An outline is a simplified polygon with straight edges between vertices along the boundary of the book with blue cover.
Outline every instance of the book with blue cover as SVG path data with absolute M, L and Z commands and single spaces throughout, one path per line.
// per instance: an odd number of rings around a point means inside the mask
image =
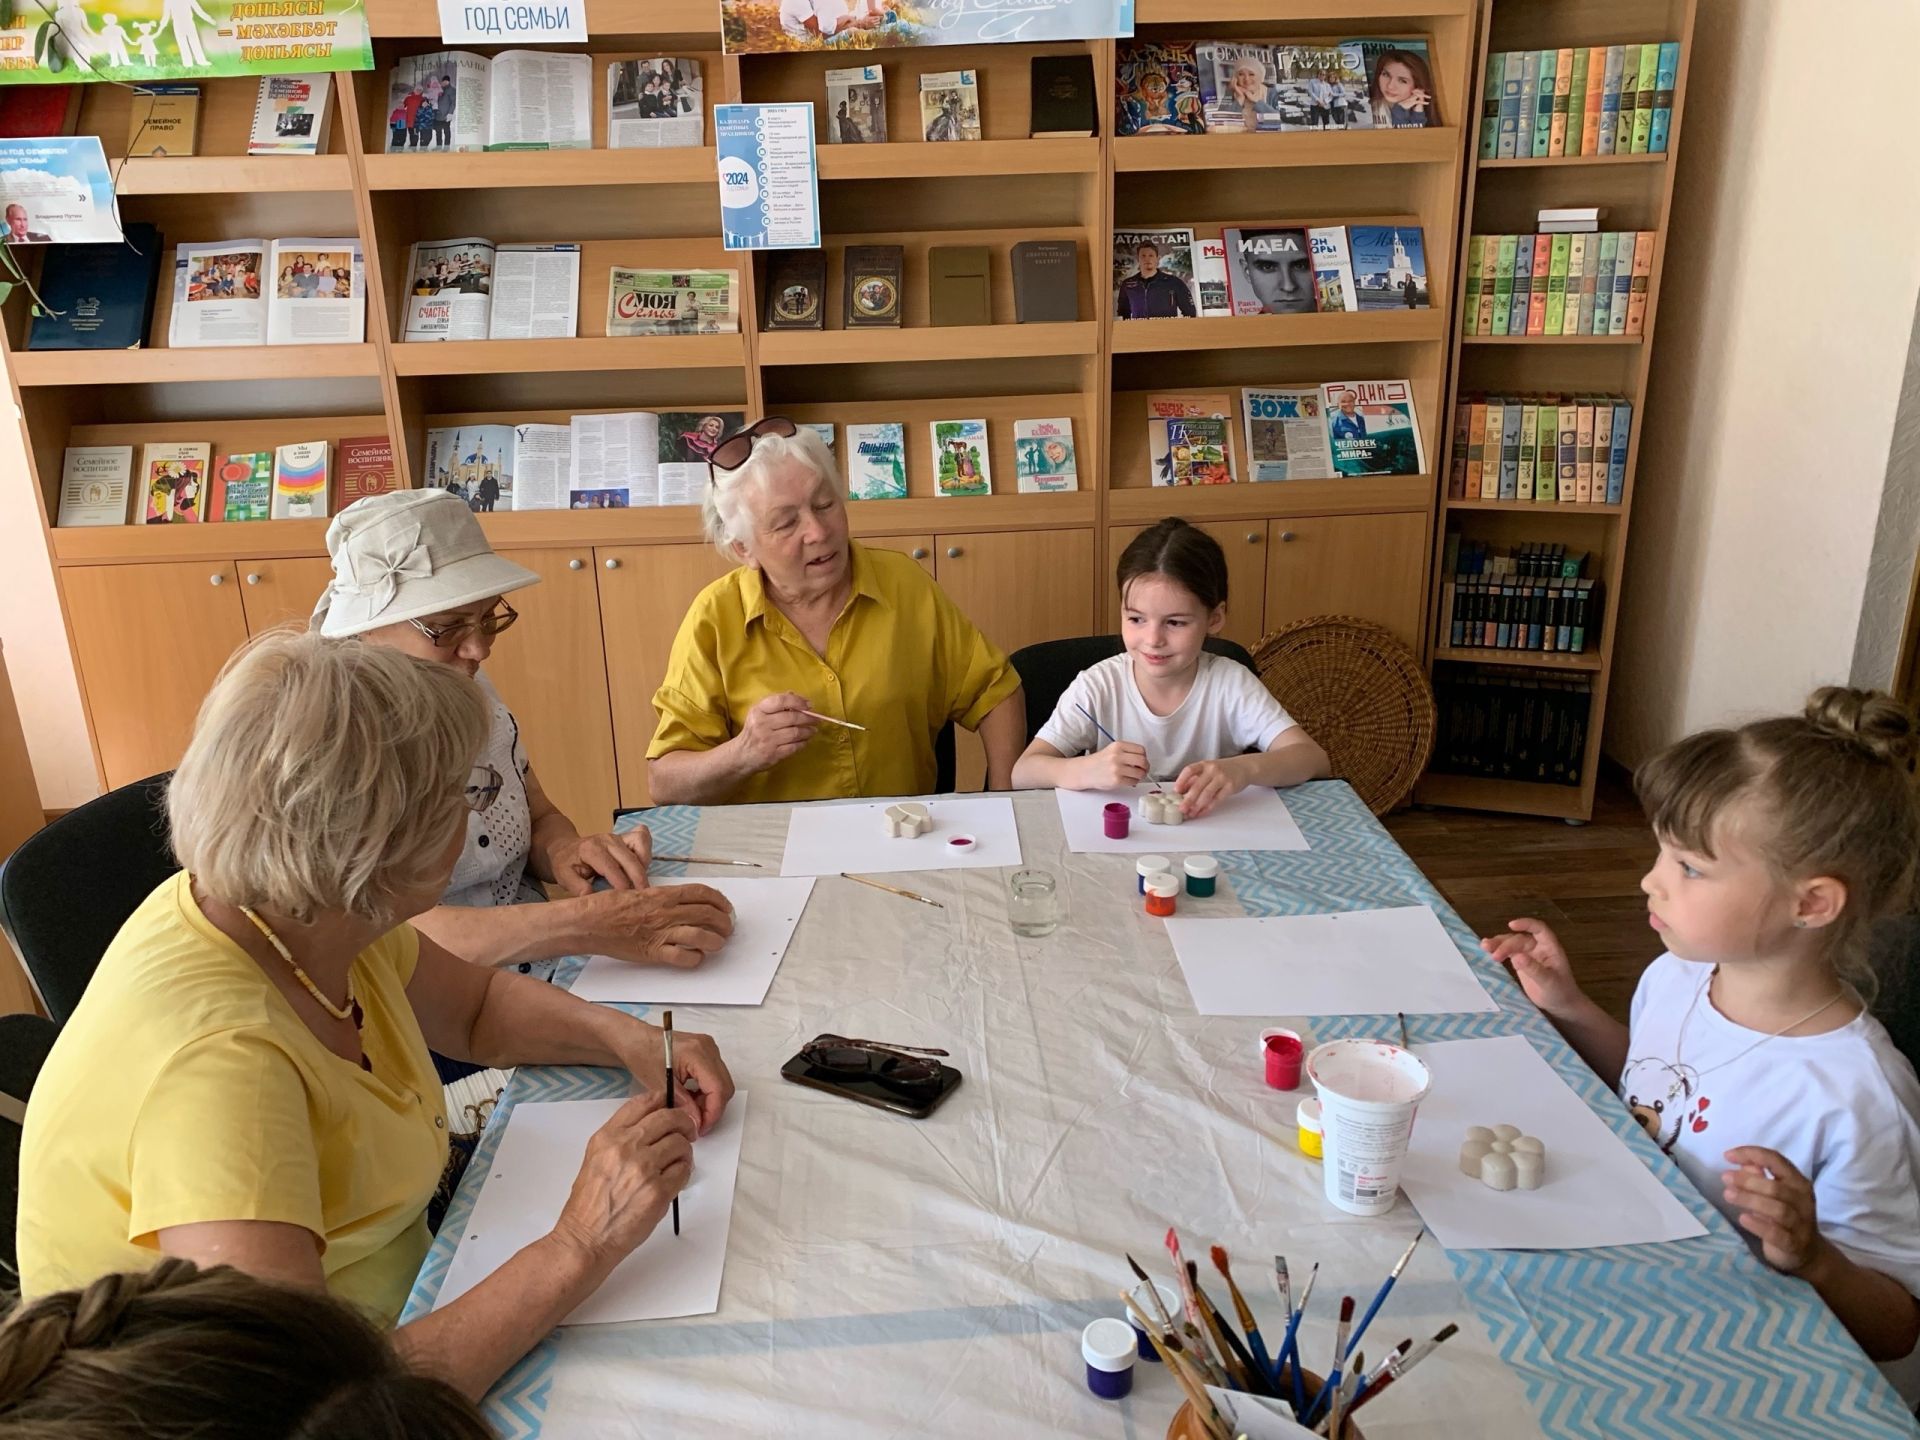
M 1346 228 L 1359 310 L 1427 308 L 1430 302 L 1422 228 L 1417 225 L 1353 225 Z
M 153 312 L 163 241 L 153 225 L 131 221 L 124 226 L 125 241 L 50 246 L 39 289 L 45 303 L 32 317 L 26 345 L 29 350 L 120 350 L 144 347 Z

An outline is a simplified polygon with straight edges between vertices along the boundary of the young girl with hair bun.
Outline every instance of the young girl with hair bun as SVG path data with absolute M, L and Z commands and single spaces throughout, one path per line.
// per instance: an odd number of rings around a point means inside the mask
M 1920 1390 L 1920 1080 L 1870 1009 L 1876 987 L 1866 956 L 1872 922 L 1909 905 L 1920 838 L 1914 769 L 1920 741 L 1911 712 L 1884 694 L 1830 686 L 1815 693 L 1802 714 L 1694 734 L 1657 756 L 1636 774 L 1636 788 L 1661 850 L 1643 882 L 1651 924 L 1668 948 L 1643 974 L 1624 1027 L 1581 991 L 1555 934 L 1537 919 L 1512 920 L 1509 932 L 1481 942 L 1600 1075 L 1612 1076 L 1634 1117 L 1774 1269 L 1807 1280 L 1912 1406 Z
M 1176 516 L 1147 528 L 1126 547 L 1116 567 L 1123 617 L 1123 652 L 1080 672 L 1011 771 L 1014 788 L 1118 789 L 1152 778 L 1170 782 L 1187 818 L 1201 818 L 1235 793 L 1254 785 L 1287 786 L 1330 774 L 1329 759 L 1246 666 L 1203 650 L 1206 637 L 1219 631 L 1226 617 L 1227 569 L 1224 555 L 1215 539 Z M 1113 735 L 1110 742 L 1098 732 L 1091 715 Z

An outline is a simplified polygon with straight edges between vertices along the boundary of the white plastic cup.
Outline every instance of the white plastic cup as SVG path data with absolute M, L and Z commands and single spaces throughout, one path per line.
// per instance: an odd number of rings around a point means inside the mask
M 1365 1217 L 1384 1214 L 1394 1206 L 1418 1104 L 1430 1088 L 1431 1072 L 1423 1062 L 1402 1047 L 1374 1039 L 1344 1039 L 1321 1044 L 1308 1055 L 1305 1069 L 1321 1103 L 1323 1127 L 1323 1174 L 1325 1198 L 1342 1210 Z

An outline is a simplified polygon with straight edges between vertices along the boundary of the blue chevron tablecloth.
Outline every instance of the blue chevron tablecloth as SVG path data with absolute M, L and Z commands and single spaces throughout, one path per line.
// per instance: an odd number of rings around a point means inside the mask
M 1257 1022 L 1196 1016 L 1163 932 L 1133 902 L 1131 857 L 1066 854 L 1051 795 L 1015 796 L 1025 859 L 1059 878 L 1066 923 L 1049 941 L 1015 940 L 1007 930 L 1001 871 L 919 873 L 910 882 L 947 906 L 929 931 L 920 906 L 823 878 L 763 1007 L 678 1012 L 679 1025 L 713 1032 L 751 1101 L 720 1314 L 687 1321 L 565 1328 L 539 1344 L 488 1397 L 489 1417 L 504 1436 L 1158 1436 L 1179 1398 L 1158 1367 L 1142 1367 L 1133 1397 L 1119 1405 L 1091 1400 L 1080 1383 L 1077 1334 L 1090 1317 L 1116 1312 L 1123 1249 L 1155 1267 L 1159 1229 L 1178 1222 L 1190 1257 L 1221 1241 L 1271 1335 L 1280 1306 L 1256 1280 L 1271 1251 L 1323 1264 L 1318 1298 L 1369 1292 L 1418 1223 L 1406 1203 L 1378 1222 L 1337 1215 L 1320 1199 L 1317 1173 L 1293 1151 L 1291 1111 L 1258 1083 Z M 1614 1437 L 1913 1437 L 1920 1429 L 1810 1288 L 1761 1266 L 1534 1009 L 1346 785 L 1322 781 L 1287 794 L 1310 851 L 1224 853 L 1222 895 L 1185 913 L 1292 914 L 1422 903 L 1432 906 L 1503 1009 L 1488 1015 L 1408 1017 L 1414 1042 L 1522 1034 L 1709 1227 L 1702 1240 L 1574 1252 L 1420 1251 L 1382 1314 L 1376 1344 L 1460 1319 L 1462 1336 L 1367 1415 L 1369 1436 L 1471 1435 L 1610 1440 Z M 919 1126 L 778 1082 L 778 1063 L 822 1029 L 948 1046 L 968 1080 L 946 1107 Z M 625 1076 L 588 1068 L 523 1068 L 515 1076 L 416 1284 L 405 1319 L 429 1309 L 515 1103 L 624 1093 Z M 657 850 L 756 858 L 778 873 L 787 806 L 649 811 Z M 1391 1031 L 1392 1017 L 1306 1019 L 1316 1040 Z

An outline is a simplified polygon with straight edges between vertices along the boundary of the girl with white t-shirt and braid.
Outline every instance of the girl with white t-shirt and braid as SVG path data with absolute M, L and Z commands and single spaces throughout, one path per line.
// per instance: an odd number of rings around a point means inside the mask
M 1651 925 L 1669 948 L 1643 973 L 1624 1027 L 1579 989 L 1558 938 L 1538 919 L 1514 919 L 1509 932 L 1482 942 L 1598 1074 L 1613 1077 L 1635 1118 L 1775 1270 L 1807 1280 L 1912 1406 L 1920 1389 L 1920 1081 L 1869 1008 L 1875 985 L 1866 957 L 1869 926 L 1910 901 L 1920 834 L 1914 770 L 1920 742 L 1911 713 L 1886 695 L 1831 686 L 1814 694 L 1804 714 L 1692 735 L 1658 756 L 1636 774 L 1636 788 L 1661 850 L 1643 881 Z
M 1204 640 L 1221 629 L 1226 619 L 1227 565 L 1218 541 L 1182 519 L 1170 516 L 1143 531 L 1125 548 L 1115 569 L 1122 607 L 1122 653 L 1085 669 L 1072 681 L 1011 772 L 1014 788 L 1120 789 L 1150 778 L 1171 783 L 1187 819 L 1201 818 L 1233 794 L 1254 785 L 1287 786 L 1330 775 L 1329 758 L 1244 664 L 1204 651 Z

